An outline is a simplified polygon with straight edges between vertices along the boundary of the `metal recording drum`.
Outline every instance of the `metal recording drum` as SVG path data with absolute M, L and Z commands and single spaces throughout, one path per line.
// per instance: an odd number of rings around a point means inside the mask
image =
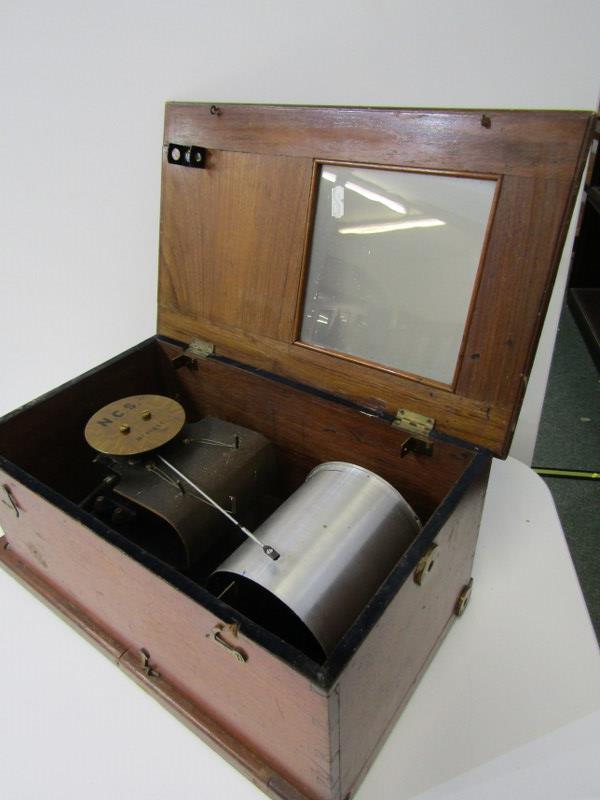
M 281 505 L 255 532 L 261 541 L 276 548 L 280 555 L 278 561 L 269 561 L 251 541 L 246 541 L 211 576 L 208 587 L 232 606 L 314 657 L 328 656 L 417 534 L 421 526 L 418 517 L 399 492 L 379 476 L 357 465 L 341 462 L 327 462 L 313 469 L 302 486 Z

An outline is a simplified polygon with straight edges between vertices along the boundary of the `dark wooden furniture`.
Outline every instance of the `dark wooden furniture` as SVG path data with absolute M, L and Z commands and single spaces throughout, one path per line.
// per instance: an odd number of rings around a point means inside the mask
M 492 454 L 507 453 L 589 143 L 592 115 L 582 112 L 443 111 L 232 106 L 167 105 L 163 163 L 158 336 L 0 420 L 0 521 L 6 533 L 1 562 L 273 798 L 345 799 L 354 791 L 456 615 L 464 611 L 470 589 L 470 573 Z M 291 492 L 315 464 L 328 460 L 354 461 L 376 472 L 398 488 L 423 518 L 425 526 L 326 662 L 317 663 L 210 594 L 201 583 L 157 560 L 77 506 L 99 478 L 82 434 L 85 423 L 94 410 L 118 397 L 146 393 L 177 396 L 192 420 L 210 414 L 257 430 L 275 443 L 284 492 Z M 454 379 L 449 386 L 299 343 L 298 333 L 319 163 L 341 162 L 494 179 L 498 186 Z M 203 169 L 188 168 L 172 161 L 172 145 L 199 149 Z M 435 419 L 432 430 L 402 430 L 400 408 Z M 186 348 L 197 337 L 210 341 L 213 352 L 205 358 Z M 424 558 L 436 564 L 419 583 L 414 574 Z M 214 631 L 247 659 L 239 661 L 213 637 Z
M 596 366 L 600 371 L 600 159 L 597 150 L 590 164 L 589 177 L 585 189 L 585 200 L 575 247 L 571 274 L 569 282 L 568 303 Z M 600 140 L 600 121 L 596 121 L 595 140 Z

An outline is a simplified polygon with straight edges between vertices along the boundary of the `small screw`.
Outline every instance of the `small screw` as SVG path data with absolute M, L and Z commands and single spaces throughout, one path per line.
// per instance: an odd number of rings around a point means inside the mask
M 151 412 L 148 410 L 146 410 L 142 412 L 142 419 L 147 421 L 147 420 L 151 419 Z
M 119 429 L 122 434 L 128 434 L 130 431 L 130 426 L 126 424 L 122 424 Z
M 171 159 L 174 161 L 179 161 L 181 156 L 181 153 L 179 149 L 179 148 L 174 147 L 176 148 L 172 148 L 171 153 Z

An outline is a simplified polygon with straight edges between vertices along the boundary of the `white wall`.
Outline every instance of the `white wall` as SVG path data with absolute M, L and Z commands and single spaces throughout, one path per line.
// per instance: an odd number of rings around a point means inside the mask
M 279 2 L 227 0 L 209 2 L 113 2 L 35 2 L 4 0 L 0 9 L 0 87 L 3 107 L 0 140 L 0 340 L 3 344 L 0 413 L 10 409 L 154 333 L 159 194 L 163 104 L 169 99 L 295 103 L 465 107 L 596 108 L 598 91 L 597 32 L 600 28 L 600 3 L 594 0 L 544 2 L 529 0 L 429 2 L 378 0 Z M 556 298 L 542 344 L 543 358 L 536 364 L 514 452 L 526 461 L 531 454 L 560 302 Z M 567 262 L 563 262 L 560 285 L 564 286 Z

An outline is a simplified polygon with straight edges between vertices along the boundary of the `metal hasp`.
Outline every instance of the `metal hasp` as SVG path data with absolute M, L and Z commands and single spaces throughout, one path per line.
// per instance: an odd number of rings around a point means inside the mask
M 362 467 L 344 462 L 327 462 L 313 469 L 305 481 L 256 531 L 256 536 L 282 553 L 278 562 L 266 561 L 248 541 L 240 546 L 209 579 L 209 589 L 217 595 L 233 582 L 224 599 L 230 605 L 300 649 L 322 658 L 330 654 L 421 528 L 417 516 L 399 492 L 382 478 Z

